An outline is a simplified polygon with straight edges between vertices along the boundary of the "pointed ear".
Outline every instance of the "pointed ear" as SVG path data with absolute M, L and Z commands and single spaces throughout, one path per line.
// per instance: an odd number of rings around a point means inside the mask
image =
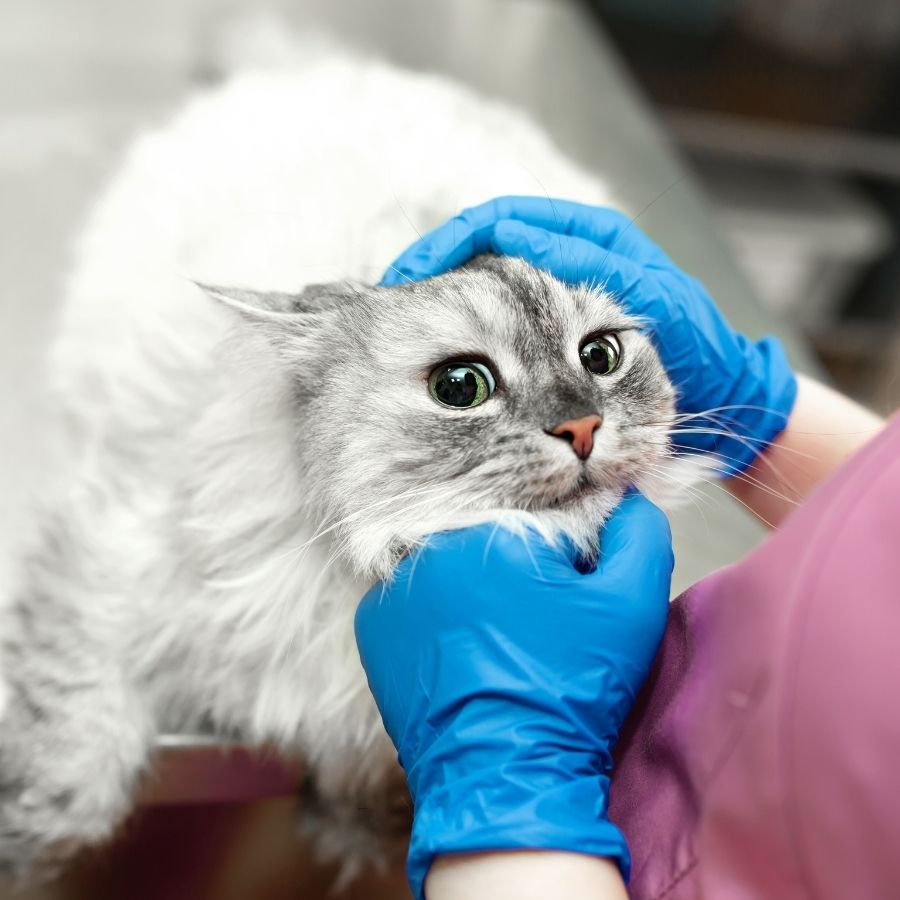
M 358 301 L 366 296 L 366 288 L 348 283 L 338 283 L 308 286 L 298 294 L 278 292 L 259 292 L 242 288 L 212 286 L 198 283 L 199 287 L 215 300 L 235 311 L 247 329 L 275 351 L 276 356 L 294 368 L 299 360 L 303 360 L 307 370 L 312 373 L 311 361 L 320 357 L 329 344 L 329 333 L 336 328 L 336 313 L 340 308 Z
M 247 320 L 287 324 L 289 317 L 304 317 L 325 312 L 341 303 L 347 302 L 358 290 L 348 283 L 341 283 L 306 286 L 300 293 L 263 292 L 240 288 L 216 286 L 195 282 L 207 295 L 237 311 Z

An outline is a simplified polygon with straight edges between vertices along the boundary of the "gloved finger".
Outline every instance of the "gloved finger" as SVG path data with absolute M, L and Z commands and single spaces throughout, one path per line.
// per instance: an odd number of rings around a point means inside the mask
M 555 210 L 556 201 L 543 197 L 498 197 L 476 206 L 465 209 L 456 216 L 427 233 L 403 252 L 388 269 L 381 283 L 386 286 L 394 286 L 409 280 L 417 280 L 438 275 L 457 267 L 475 256 L 489 251 L 492 227 L 500 220 L 510 218 L 524 218 L 550 229 L 565 222 Z
M 503 196 L 466 211 L 468 220 L 481 226 L 504 219 L 517 221 L 555 233 L 584 239 L 640 263 L 669 263 L 668 259 L 659 247 L 644 234 L 631 217 L 616 209 L 595 206 L 544 196 Z
M 600 555 L 596 571 L 590 576 L 603 579 L 622 574 L 627 577 L 639 572 L 646 574 L 648 568 L 655 568 L 660 578 L 670 577 L 674 564 L 671 530 L 667 517 L 659 508 L 638 492 L 629 492 L 623 499 L 603 528 L 600 539 Z
M 517 256 L 570 284 L 588 284 L 609 291 L 631 314 L 642 315 L 646 313 L 649 306 L 642 291 L 638 290 L 645 273 L 641 266 L 629 259 L 582 238 L 566 236 L 511 220 L 503 220 L 493 228 L 491 247 L 495 253 Z
M 517 221 L 553 232 L 587 240 L 607 250 L 611 250 L 638 263 L 670 263 L 663 251 L 641 231 L 633 218 L 618 210 L 607 207 L 597 207 L 571 201 L 545 197 L 510 197 L 497 198 L 492 209 L 494 213 L 505 213 L 504 218 Z
M 389 268 L 381 282 L 385 286 L 395 286 L 410 280 L 419 280 L 441 274 L 461 265 L 473 257 L 489 251 L 491 230 L 496 222 L 509 216 L 512 198 L 501 197 L 467 209 L 426 234 L 403 252 Z M 546 199 L 543 205 L 546 213 Z
M 503 196 L 467 209 L 415 242 L 390 265 L 381 283 L 386 286 L 394 286 L 409 280 L 418 280 L 444 273 L 489 249 L 488 237 L 493 226 L 503 219 L 518 221 L 559 234 L 579 237 L 639 262 L 669 263 L 668 259 L 658 246 L 645 236 L 629 217 L 616 210 L 546 197 L 532 196 Z

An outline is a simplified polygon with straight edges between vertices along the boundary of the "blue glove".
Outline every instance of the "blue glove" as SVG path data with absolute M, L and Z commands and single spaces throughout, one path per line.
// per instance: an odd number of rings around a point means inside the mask
M 412 245 L 387 272 L 383 283 L 390 285 L 440 274 L 486 252 L 517 256 L 571 284 L 594 283 L 608 290 L 631 313 L 646 319 L 663 363 L 679 394 L 678 410 L 687 416 L 672 433 L 676 449 L 717 453 L 725 475 L 743 471 L 784 428 L 796 398 L 796 381 L 780 343 L 772 336 L 754 343 L 729 326 L 700 282 L 680 270 L 627 216 L 613 210 L 539 197 L 503 197 L 465 211 Z
M 529 848 L 565 850 L 614 858 L 627 879 L 630 861 L 624 837 L 606 816 L 613 744 L 651 665 L 665 627 L 673 559 L 667 518 L 641 495 L 628 495 L 601 532 L 601 559 L 595 571 L 581 575 L 575 553 L 568 546 L 553 548 L 534 535 L 523 538 L 491 524 L 432 536 L 424 548 L 399 563 L 392 583 L 371 588 L 356 613 L 356 639 L 370 686 L 403 766 L 415 804 L 407 871 L 415 898 L 422 900 L 424 880 L 435 856 L 447 853 Z

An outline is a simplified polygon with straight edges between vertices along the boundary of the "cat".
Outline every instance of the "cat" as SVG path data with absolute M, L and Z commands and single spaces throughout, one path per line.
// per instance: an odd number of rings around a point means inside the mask
M 22 558 L 19 584 L 6 600 L 2 636 L 3 706 L 0 712 L 0 862 L 19 873 L 110 835 L 126 815 L 160 734 L 206 732 L 302 757 L 313 774 L 320 806 L 338 825 L 318 824 L 322 846 L 352 862 L 371 852 L 346 810 L 382 802 L 397 766 L 361 670 L 351 628 L 356 604 L 369 586 L 436 531 L 488 520 L 553 539 L 568 533 L 588 555 L 595 552 L 598 529 L 631 482 L 652 493 L 669 458 L 675 393 L 645 332 L 599 287 L 569 287 L 519 260 L 485 256 L 439 278 L 387 288 L 374 285 L 385 266 L 415 235 L 471 203 L 502 193 L 548 193 L 601 204 L 610 198 L 602 182 L 566 159 L 524 115 L 435 76 L 408 73 L 354 53 L 330 51 L 243 73 L 193 99 L 160 129 L 138 138 L 89 217 L 77 246 L 50 360 L 66 464 L 42 502 L 39 534 Z M 562 424 L 602 415 L 587 456 L 583 439 Z

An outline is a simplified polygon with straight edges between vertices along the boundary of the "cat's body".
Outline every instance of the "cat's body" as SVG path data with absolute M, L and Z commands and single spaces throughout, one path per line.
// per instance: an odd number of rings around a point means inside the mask
M 429 286 L 371 290 L 385 264 L 413 238 L 468 203 L 502 193 L 550 193 L 596 202 L 606 199 L 602 185 L 563 158 L 536 129 L 516 114 L 440 81 L 340 55 L 290 70 L 250 73 L 190 105 L 168 128 L 140 139 L 95 211 L 81 240 L 52 363 L 65 433 L 67 472 L 46 499 L 40 537 L 23 562 L 21 584 L 7 602 L 2 659 L 6 700 L 0 724 L 0 859 L 21 866 L 51 846 L 103 839 L 124 814 L 158 733 L 211 731 L 250 743 L 273 743 L 308 760 L 326 796 L 380 791 L 394 760 L 362 675 L 351 631 L 355 601 L 404 549 L 439 528 L 535 509 L 531 522 L 549 533 L 566 529 L 586 544 L 627 483 L 647 475 L 664 460 L 673 393 L 646 338 L 602 295 L 567 289 L 520 263 L 483 263 Z M 621 329 L 625 348 L 619 398 L 608 393 L 605 426 L 593 457 L 595 494 L 570 506 L 540 493 L 557 477 L 539 465 L 569 473 L 571 452 L 545 433 L 573 403 L 586 409 L 597 386 L 578 369 L 577 343 L 590 331 Z M 469 351 L 489 354 L 499 368 L 504 390 L 477 411 L 441 410 L 427 392 L 427 366 Z M 336 277 L 356 277 L 360 284 L 308 290 L 302 297 L 254 297 L 225 290 L 217 303 L 191 280 L 293 293 Z M 516 401 L 517 377 L 534 398 Z M 635 410 L 652 425 L 627 422 Z M 543 486 L 525 491 L 534 471 Z M 567 365 L 558 391 L 553 372 Z

